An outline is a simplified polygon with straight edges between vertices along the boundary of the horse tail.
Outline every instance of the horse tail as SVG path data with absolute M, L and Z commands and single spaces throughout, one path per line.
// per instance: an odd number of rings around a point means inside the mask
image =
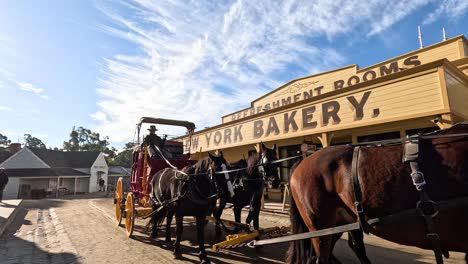
M 309 263 L 309 259 L 311 255 L 311 248 L 312 244 L 310 239 L 304 239 L 302 240 L 298 240 L 291 242 L 287 254 L 286 263 L 293 264 L 305 263 Z M 302 218 L 297 207 L 293 197 L 291 197 L 290 208 L 290 212 L 291 230 L 293 234 L 303 233 L 309 231 Z
M 292 264 L 305 263 L 309 263 L 311 255 L 312 244 L 310 239 L 306 239 L 302 240 L 298 240 L 291 242 L 288 250 L 287 255 L 286 262 Z M 293 234 L 308 232 L 309 230 L 307 227 L 300 214 L 294 199 L 291 195 L 290 204 L 290 214 L 291 230 Z M 291 167 L 291 173 L 290 180 L 292 175 L 295 170 L 299 165 L 303 159 L 301 158 L 294 163 Z
M 161 205 L 157 206 L 153 204 L 153 211 L 157 211 L 151 217 L 146 226 L 148 229 L 153 224 L 152 228 L 153 232 L 157 230 L 162 223 L 167 215 L 168 210 L 167 206 Z M 157 174 L 154 174 L 149 185 L 150 187 L 150 196 L 152 200 L 153 198 L 157 196 L 155 192 L 155 187 L 157 176 L 162 177 L 159 173 L 155 173 Z M 163 206 L 163 208 L 160 207 Z
M 163 207 L 164 208 L 153 207 L 153 210 L 158 210 L 157 212 L 152 215 L 146 226 L 147 228 L 151 226 L 152 224 L 152 230 L 154 231 L 159 228 L 159 227 L 162 223 L 167 215 L 168 210 L 167 206 Z

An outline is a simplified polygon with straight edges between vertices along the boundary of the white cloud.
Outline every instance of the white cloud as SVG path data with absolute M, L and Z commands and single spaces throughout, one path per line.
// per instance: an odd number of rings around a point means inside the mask
M 136 0 L 123 2 L 126 13 L 120 13 L 114 2 L 99 2 L 97 8 L 109 17 L 111 22 L 105 25 L 100 25 L 100 29 L 111 35 L 128 41 L 139 49 L 138 55 L 120 54 L 104 59 L 101 76 L 98 82 L 98 110 L 92 116 L 98 123 L 96 130 L 116 141 L 127 141 L 133 135 L 131 129 L 140 116 L 153 116 L 194 121 L 200 128 L 219 124 L 221 116 L 250 106 L 251 101 L 289 81 L 278 77 L 293 66 L 298 75 L 293 78 L 343 66 L 346 61 L 345 55 L 329 43 L 338 37 L 351 37 L 358 35 L 372 36 L 383 32 L 428 2 L 424 0 L 404 1 L 354 1 L 340 0 L 300 1 L 290 0 L 269 2 L 237 0 L 233 1 L 187 1 L 179 0 L 165 1 Z
M 423 24 L 429 24 L 434 22 L 440 18 L 445 17 L 449 19 L 456 19 L 465 14 L 468 10 L 468 1 L 466 0 L 444 0 L 438 8 L 433 12 L 428 15 L 427 16 L 423 22 Z
M 9 107 L 0 105 L 0 112 L 3 111 L 13 111 L 13 109 Z
M 44 89 L 40 88 L 37 87 L 30 83 L 16 81 L 16 83 L 20 89 L 27 92 L 31 92 L 36 95 L 43 99 L 47 100 L 51 100 L 51 98 L 47 95 L 44 94 Z
M 372 25 L 372 30 L 367 34 L 370 36 L 383 32 L 385 30 L 401 20 L 417 9 L 428 4 L 430 2 L 435 0 L 413 0 L 411 1 L 394 1 L 386 4 L 380 12 L 384 14 L 381 18 Z

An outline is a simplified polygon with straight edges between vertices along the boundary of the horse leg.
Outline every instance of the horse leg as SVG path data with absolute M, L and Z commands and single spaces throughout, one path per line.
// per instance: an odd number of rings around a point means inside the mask
M 233 210 L 234 212 L 235 222 L 240 223 L 241 223 L 241 215 L 242 207 L 240 205 L 236 205 L 235 203 Z M 239 233 L 240 229 L 240 228 L 236 226 L 232 232 L 233 233 Z
M 180 216 L 176 214 L 176 239 L 174 247 L 174 255 L 175 259 L 181 259 L 182 257 L 180 248 L 180 244 L 182 236 L 183 228 L 183 216 Z
M 151 230 L 150 236 L 153 240 L 154 239 L 157 237 L 158 231 L 157 215 L 153 215 L 151 219 Z M 158 208 L 153 207 L 153 210 L 155 210 Z M 149 222 L 147 226 L 149 226 L 150 224 Z
M 336 222 L 336 205 L 331 202 L 335 199 L 326 196 L 328 195 L 324 194 L 322 195 L 318 195 L 319 199 L 316 200 L 321 201 L 316 207 L 309 215 L 310 222 L 309 231 L 314 231 L 322 229 L 329 228 L 335 226 Z M 317 259 L 317 263 L 329 263 L 333 259 L 332 255 L 333 243 L 333 235 L 328 235 L 323 237 L 313 238 L 312 241 L 313 246 Z
M 354 251 L 356 255 L 359 259 L 361 264 L 370 264 L 371 262 L 368 258 L 366 252 L 365 246 L 363 240 L 363 232 L 360 230 L 353 230 L 349 232 L 348 233 L 348 244 L 350 248 Z
M 252 214 L 251 217 L 253 221 L 253 224 L 254 230 L 259 230 L 259 218 L 261 207 L 261 200 L 262 192 L 255 192 L 252 198 L 251 208 L 249 211 L 249 215 Z
M 341 263 L 333 254 L 333 250 L 336 243 L 341 237 L 343 233 L 332 234 L 332 242 L 330 252 L 332 260 L 332 261 L 330 262 L 339 264 Z
M 166 232 L 165 241 L 167 242 L 171 242 L 171 225 L 173 217 L 174 212 L 173 211 L 169 211 L 166 218 Z
M 224 224 L 221 221 L 221 216 L 226 204 L 226 199 L 221 198 L 220 201 L 219 207 L 215 211 L 214 216 L 216 220 L 215 229 L 216 236 L 218 239 L 221 238 L 221 235 L 222 227 L 226 228 L 223 226 L 219 226 Z
M 197 235 L 198 242 L 199 246 L 199 255 L 200 263 L 205 264 L 210 263 L 205 250 L 204 241 L 204 231 L 205 219 L 204 215 L 200 215 L 196 217 Z

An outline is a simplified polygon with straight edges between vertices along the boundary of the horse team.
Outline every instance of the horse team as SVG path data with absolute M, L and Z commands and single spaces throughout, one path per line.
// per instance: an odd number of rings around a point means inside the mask
M 414 172 L 408 164 L 403 162 L 404 154 L 404 143 L 399 142 L 386 146 L 362 146 L 359 151 L 359 159 L 353 163 L 354 145 L 331 146 L 320 150 L 296 164 L 290 177 L 291 203 L 290 217 L 292 233 L 309 232 L 357 222 L 362 215 L 364 219 L 373 219 L 399 213 L 419 206 L 420 198 L 410 175 Z M 166 169 L 155 174 L 151 182 L 155 213 L 152 217 L 152 238 L 157 235 L 158 226 L 166 219 L 166 241 L 171 241 L 170 224 L 175 213 L 176 221 L 176 239 L 174 253 L 176 258 L 181 258 L 180 245 L 182 230 L 182 217 L 187 216 L 196 216 L 200 263 L 209 263 L 204 247 L 204 229 L 206 216 L 213 214 L 219 220 L 227 202 L 232 203 L 236 222 L 241 222 L 240 212 L 243 206 L 250 205 L 246 223 L 252 223 L 255 229 L 259 228 L 260 203 L 265 181 L 271 181 L 276 187 L 279 183 L 275 147 L 270 149 L 261 144 L 261 149 L 247 159 L 238 161 L 235 166 L 229 167 L 222 155 L 217 156 L 211 155 L 193 165 L 180 170 Z M 460 123 L 448 129 L 435 132 L 433 137 L 420 138 L 418 162 L 424 175 L 425 192 L 433 205 L 438 205 L 438 200 L 449 205 L 430 216 L 435 230 L 428 235 L 423 217 L 409 217 L 403 221 L 391 222 L 384 225 L 369 226 L 365 231 L 396 243 L 435 250 L 430 238 L 436 235 L 442 253 L 447 259 L 450 251 L 468 253 L 468 205 L 466 201 L 468 194 L 468 123 Z M 290 263 L 340 263 L 333 255 L 333 247 L 342 234 L 334 234 L 310 239 L 296 240 L 290 244 L 286 261 Z M 349 230 L 349 244 L 356 254 L 361 263 L 370 263 L 364 247 L 362 230 Z M 353 166 L 358 174 L 361 210 L 356 207 L 356 187 L 353 183 L 352 174 Z M 216 199 L 220 199 L 220 206 L 216 207 Z M 221 223 L 217 228 L 224 228 Z

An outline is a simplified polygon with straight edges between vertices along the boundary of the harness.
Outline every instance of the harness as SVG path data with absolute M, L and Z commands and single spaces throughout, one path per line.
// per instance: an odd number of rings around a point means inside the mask
M 207 172 L 190 174 L 180 170 L 172 164 L 165 158 L 160 149 L 156 146 L 154 146 L 160 155 L 163 159 L 170 167 L 164 169 L 159 178 L 158 185 L 158 189 L 156 190 L 153 188 L 154 184 L 150 184 L 151 188 L 150 197 L 153 205 L 158 207 L 158 209 L 154 210 L 150 213 L 142 217 L 144 219 L 148 218 L 174 203 L 182 199 L 187 196 L 190 196 L 190 200 L 194 203 L 199 205 L 203 205 L 207 204 L 214 198 L 218 198 L 219 194 L 217 193 L 210 196 L 205 196 L 200 190 L 194 182 L 192 182 L 196 179 L 192 176 L 201 175 L 210 175 L 210 183 L 214 182 L 213 181 L 213 176 L 214 172 L 210 166 Z M 174 197 L 168 200 L 162 199 L 162 190 L 161 185 L 162 179 L 170 169 L 175 173 L 172 177 L 183 182 L 179 187 L 178 194 Z M 186 187 L 184 192 L 182 194 L 182 189 Z
M 468 206 L 468 197 L 464 197 L 434 202 L 427 193 L 427 187 L 424 175 L 419 168 L 421 160 L 419 149 L 420 140 L 457 137 L 467 137 L 468 133 L 463 133 L 440 135 L 436 131 L 431 133 L 404 138 L 354 144 L 353 156 L 351 167 L 351 176 L 354 199 L 355 210 L 357 215 L 357 222 L 325 229 L 282 237 L 258 241 L 254 240 L 246 245 L 253 248 L 257 246 L 306 239 L 346 232 L 359 229 L 368 235 L 370 226 L 400 222 L 409 217 L 423 217 L 426 228 L 426 238 L 431 242 L 437 264 L 442 264 L 443 260 L 442 256 L 443 252 L 440 243 L 439 235 L 436 232 L 433 219 L 442 211 Z M 404 150 L 402 162 L 409 165 L 411 169 L 410 177 L 419 196 L 419 200 L 414 208 L 395 213 L 387 216 L 366 220 L 362 203 L 362 190 L 360 182 L 359 169 L 359 157 L 361 146 L 371 146 L 394 145 L 404 143 Z

